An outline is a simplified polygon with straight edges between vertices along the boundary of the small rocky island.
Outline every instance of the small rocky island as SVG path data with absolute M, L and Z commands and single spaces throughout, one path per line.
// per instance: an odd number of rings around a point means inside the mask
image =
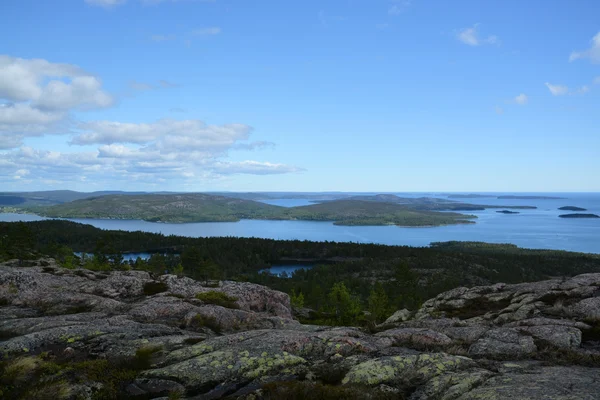
M 574 206 L 563 206 L 565 207 L 560 207 L 559 210 L 568 211 L 587 211 L 587 209 Z
M 499 210 L 501 211 L 496 211 L 497 213 L 508 214 L 520 214 L 520 212 L 507 210 Z
M 595 214 L 581 214 L 576 213 L 572 214 L 567 214 L 559 215 L 560 218 L 600 218 L 600 216 Z
M 501 199 L 523 200 L 553 200 L 566 199 L 563 197 L 543 196 L 531 195 L 502 195 L 504 196 L 499 196 L 496 198 Z

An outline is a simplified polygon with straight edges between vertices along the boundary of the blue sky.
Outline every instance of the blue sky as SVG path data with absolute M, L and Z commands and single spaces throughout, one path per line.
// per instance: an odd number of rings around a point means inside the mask
M 0 4 L 0 182 L 2 190 L 70 189 L 88 191 L 108 189 L 206 191 L 600 191 L 600 3 L 595 0 L 504 0 L 500 1 L 366 0 L 293 1 L 269 0 L 3 0 Z

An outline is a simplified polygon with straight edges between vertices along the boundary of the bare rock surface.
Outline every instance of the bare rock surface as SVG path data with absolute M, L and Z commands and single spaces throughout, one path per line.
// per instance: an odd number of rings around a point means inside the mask
M 407 398 L 412 400 L 529 399 L 598 399 L 600 391 L 600 274 L 587 274 L 568 279 L 510 285 L 500 284 L 470 288 L 456 288 L 427 301 L 415 313 L 400 309 L 373 333 L 360 328 L 302 325 L 293 319 L 289 297 L 285 294 L 251 283 L 221 282 L 208 286 L 188 278 L 171 275 L 156 277 L 141 271 L 118 271 L 107 273 L 59 268 L 52 260 L 47 259 L 25 268 L 6 263 L 0 269 L 0 358 L 34 367 L 43 354 L 51 353 L 73 358 L 108 360 L 138 357 L 141 349 L 153 349 L 151 358 L 122 390 L 129 398 L 164 398 L 176 392 L 181 398 L 200 399 L 235 398 L 253 400 L 272 398 L 264 390 L 265 384 L 326 384 L 341 392 L 358 388 L 365 398 Z M 64 398 L 93 398 L 102 384 L 93 381 L 71 382 Z M 236 299 L 230 308 L 196 299 L 197 293 L 220 292 Z

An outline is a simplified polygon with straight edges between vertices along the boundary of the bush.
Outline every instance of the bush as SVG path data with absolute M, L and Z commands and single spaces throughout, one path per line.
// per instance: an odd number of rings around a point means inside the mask
M 156 353 L 163 349 L 161 345 L 147 345 L 149 346 L 144 346 L 138 349 L 135 356 L 134 360 L 134 364 L 136 368 L 141 370 L 148 369 L 151 367 L 152 356 Z
M 144 285 L 143 289 L 143 293 L 148 296 L 154 295 L 160 293 L 165 292 L 168 290 L 168 286 L 166 283 L 162 282 L 152 281 L 153 282 L 148 282 Z
M 196 299 L 200 300 L 207 304 L 212 304 L 217 305 L 228 308 L 232 308 L 236 309 L 240 307 L 235 303 L 238 299 L 235 297 L 230 296 L 222 292 L 216 291 L 209 291 L 205 292 L 196 294 Z
M 221 327 L 217 321 L 215 317 L 209 316 L 204 316 L 200 314 L 196 314 L 192 319 L 190 326 L 194 328 L 208 328 L 217 334 L 221 334 Z

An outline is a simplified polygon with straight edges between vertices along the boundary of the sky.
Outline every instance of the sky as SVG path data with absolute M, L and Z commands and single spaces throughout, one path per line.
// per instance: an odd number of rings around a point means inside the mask
M 0 191 L 69 189 L 83 191 L 107 190 L 186 191 L 522 191 L 527 192 L 600 191 L 600 3 L 596 0 L 326 0 L 1 0 L 0 9 Z

